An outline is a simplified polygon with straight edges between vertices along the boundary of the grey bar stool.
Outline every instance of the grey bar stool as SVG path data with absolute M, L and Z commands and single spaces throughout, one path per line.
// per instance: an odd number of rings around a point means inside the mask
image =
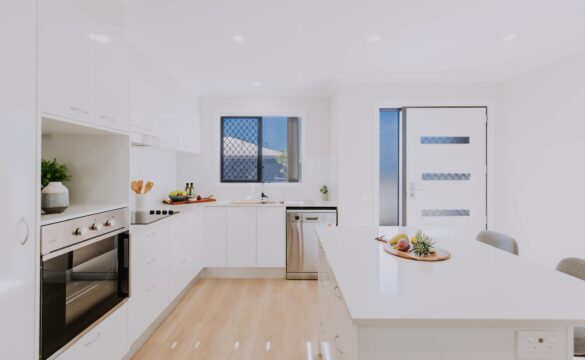
M 585 259 L 575 258 L 566 258 L 561 261 L 557 266 L 557 270 L 564 273 L 580 279 L 585 281 Z M 574 331 L 575 339 L 574 343 L 575 349 L 575 357 L 585 357 L 585 328 L 575 328 Z
M 519 255 L 519 249 L 517 243 L 513 238 L 501 233 L 485 230 L 487 231 L 482 231 L 476 236 L 476 240 L 481 242 L 495 247 L 502 250 L 506 251 L 515 255 Z

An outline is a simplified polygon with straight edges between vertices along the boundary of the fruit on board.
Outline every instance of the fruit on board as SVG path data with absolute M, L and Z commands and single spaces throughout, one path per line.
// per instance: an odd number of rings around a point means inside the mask
M 185 196 L 188 194 L 184 191 L 180 190 L 175 190 L 177 191 L 173 191 L 168 194 L 171 196 Z
M 408 235 L 403 233 L 400 233 L 396 235 L 388 242 L 391 245 L 396 245 L 401 239 L 405 239 L 408 240 Z
M 416 238 L 416 243 L 413 243 L 412 253 L 416 255 L 421 257 L 428 256 L 436 252 L 434 245 L 435 244 L 429 236 L 421 231 L 418 231 L 415 236 Z
M 399 240 L 396 246 L 397 248 L 397 250 L 405 252 L 409 251 L 410 247 L 410 242 L 406 239 L 403 239 Z

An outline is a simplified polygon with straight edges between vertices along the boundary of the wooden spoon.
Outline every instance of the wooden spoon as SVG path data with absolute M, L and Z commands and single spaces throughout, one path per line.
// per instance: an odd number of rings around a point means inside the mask
M 139 189 L 138 193 L 141 194 L 142 194 L 142 191 L 144 183 L 143 180 L 139 180 L 137 181 L 138 187 L 138 191 Z
M 152 181 L 148 181 L 145 185 L 144 189 L 144 193 L 147 193 L 153 188 L 154 184 Z
M 131 187 L 132 191 L 138 194 L 139 192 L 140 194 L 141 187 L 139 187 L 139 185 L 137 181 L 132 181 L 131 183 Z

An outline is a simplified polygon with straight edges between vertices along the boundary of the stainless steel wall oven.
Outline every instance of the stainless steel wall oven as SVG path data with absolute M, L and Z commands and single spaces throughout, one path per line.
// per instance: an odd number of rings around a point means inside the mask
M 129 295 L 129 224 L 128 207 L 43 226 L 41 230 L 41 335 L 40 339 L 41 359 L 47 359 L 55 357 L 95 325 L 101 319 L 121 305 Z

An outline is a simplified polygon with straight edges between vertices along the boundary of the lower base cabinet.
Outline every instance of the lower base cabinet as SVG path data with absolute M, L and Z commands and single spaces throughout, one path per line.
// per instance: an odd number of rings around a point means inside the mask
M 124 304 L 111 314 L 58 357 L 59 360 L 77 360 L 81 359 L 88 360 L 122 359 L 128 351 L 127 334 L 127 304 Z
M 352 360 L 357 360 L 357 329 L 353 324 L 343 298 L 343 296 L 330 268 L 323 250 L 320 245 L 319 256 L 318 297 L 319 310 L 318 325 L 319 332 L 318 335 L 319 346 L 323 360 L 339 360 L 343 359 Z

